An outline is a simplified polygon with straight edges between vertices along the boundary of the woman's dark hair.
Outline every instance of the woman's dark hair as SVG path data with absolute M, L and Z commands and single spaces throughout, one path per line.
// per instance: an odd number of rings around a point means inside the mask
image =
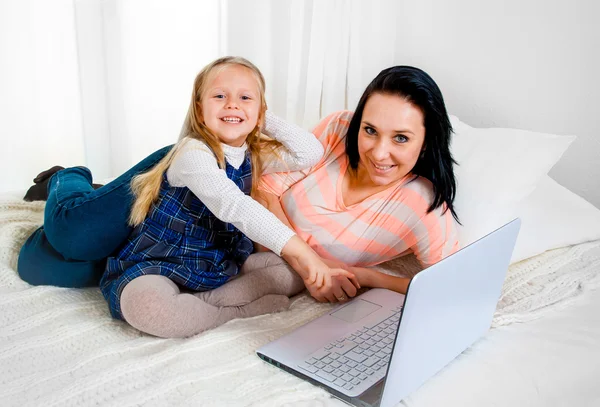
M 423 150 L 412 170 L 413 174 L 424 177 L 433 183 L 434 201 L 428 209 L 428 213 L 439 207 L 444 203 L 458 222 L 458 217 L 454 209 L 453 204 L 456 192 L 456 183 L 453 168 L 454 160 L 451 155 L 449 147 L 452 132 L 452 128 L 440 89 L 429 75 L 420 69 L 409 66 L 396 66 L 384 70 L 367 86 L 359 102 L 349 126 L 346 138 L 346 152 L 351 168 L 356 170 L 359 162 L 358 137 L 364 109 L 368 99 L 375 93 L 396 95 L 404 99 L 420 109 L 424 117 L 425 136 Z

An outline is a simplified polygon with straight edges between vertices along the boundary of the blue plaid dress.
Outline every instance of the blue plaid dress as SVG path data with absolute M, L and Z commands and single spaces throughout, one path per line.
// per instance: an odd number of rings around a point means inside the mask
M 154 274 L 166 276 L 180 286 L 195 291 L 204 291 L 219 287 L 231 277 L 237 274 L 241 265 L 253 251 L 253 243 L 231 224 L 220 221 L 206 207 L 187 187 L 171 187 L 164 174 L 158 201 L 154 204 L 145 220 L 134 229 L 126 244 L 115 257 L 108 258 L 106 269 L 100 282 L 100 287 L 114 318 L 123 319 L 120 304 L 120 295 L 125 286 L 133 279 L 143 275 Z M 249 194 L 251 189 L 251 165 L 249 153 L 238 170 L 227 163 L 226 174 L 245 194 Z

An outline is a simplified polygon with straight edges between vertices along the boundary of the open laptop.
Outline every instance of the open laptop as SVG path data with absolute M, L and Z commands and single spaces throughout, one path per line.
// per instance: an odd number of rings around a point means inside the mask
M 288 372 L 322 387 L 341 400 L 357 406 L 394 406 L 476 341 L 489 329 L 509 264 L 520 226 L 520 220 L 516 219 L 417 274 L 410 282 L 406 296 L 389 290 L 372 289 L 284 336 L 258 349 L 257 353 L 260 358 Z

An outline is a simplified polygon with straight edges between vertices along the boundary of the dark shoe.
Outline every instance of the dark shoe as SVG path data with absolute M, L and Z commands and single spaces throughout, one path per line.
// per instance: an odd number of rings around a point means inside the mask
M 28 190 L 23 199 L 30 202 L 33 201 L 46 201 L 48 197 L 47 187 L 51 177 L 57 172 L 65 168 L 61 166 L 54 166 L 49 169 L 38 174 L 34 179 L 34 185 Z M 92 184 L 94 189 L 98 189 L 104 185 L 102 184 Z
M 52 175 L 61 170 L 65 168 L 61 166 L 54 166 L 49 169 L 38 174 L 34 179 L 34 184 L 26 193 L 23 199 L 30 202 L 33 201 L 46 201 L 48 197 L 48 193 L 47 190 L 49 181 Z
M 36 185 L 37 184 L 49 179 L 52 175 L 60 170 L 64 170 L 64 167 L 60 166 L 53 166 L 53 167 L 47 170 L 42 172 L 35 177 L 33 181 Z

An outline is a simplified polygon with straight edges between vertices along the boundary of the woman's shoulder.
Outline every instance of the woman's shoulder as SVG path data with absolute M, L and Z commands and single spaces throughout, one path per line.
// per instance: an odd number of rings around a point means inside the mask
M 435 197 L 435 193 L 433 183 L 428 179 L 422 176 L 415 176 L 413 175 L 401 186 L 399 195 L 402 196 L 402 200 L 410 206 L 416 214 L 418 212 L 420 218 L 439 218 L 452 217 L 451 211 L 447 210 L 447 206 L 444 202 L 439 206 L 430 212 L 428 212 L 429 207 L 433 204 Z
M 337 144 L 345 138 L 349 125 L 353 115 L 351 111 L 344 110 L 342 111 L 334 112 L 322 119 L 312 132 L 321 142 L 324 146 Z
M 346 110 L 342 110 L 330 114 L 323 119 L 322 119 L 320 123 L 325 123 L 330 125 L 333 124 L 338 124 L 348 126 L 354 114 L 353 111 Z
M 408 195 L 409 198 L 415 202 L 415 206 L 419 207 L 419 212 L 424 211 L 433 203 L 435 195 L 432 182 L 423 176 L 412 175 L 408 175 L 407 181 L 403 183 L 401 188 L 405 196 Z

